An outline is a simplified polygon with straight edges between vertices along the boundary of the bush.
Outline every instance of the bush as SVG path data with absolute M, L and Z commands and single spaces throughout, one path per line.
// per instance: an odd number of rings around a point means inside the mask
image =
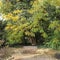
M 4 0 L 2 4 L 3 4 L 1 8 L 3 9 L 1 10 L 3 15 L 4 15 L 5 20 L 7 21 L 7 25 L 5 29 L 6 33 L 7 31 L 6 36 L 6 44 L 10 45 L 13 44 L 18 43 L 16 44 L 23 42 L 23 40 L 27 42 L 29 41 L 33 43 L 38 41 L 40 43 L 38 44 L 49 46 L 47 47 L 55 48 L 53 49 L 60 47 L 60 4 L 56 4 L 60 2 L 60 1 L 56 0 L 55 1 L 53 0 L 47 0 L 43 1 L 37 0 L 32 1 L 34 0 L 29 0 L 29 3 L 28 0 L 18 1 L 14 0 L 16 1 L 12 1 L 12 0 L 8 2 L 9 1 Z M 25 39 L 26 38 L 28 39 Z

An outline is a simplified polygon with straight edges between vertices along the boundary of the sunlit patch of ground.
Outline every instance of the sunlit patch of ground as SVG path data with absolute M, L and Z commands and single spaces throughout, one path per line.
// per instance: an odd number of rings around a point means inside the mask
M 29 47 L 31 48 L 27 47 L 27 48 L 24 47 L 20 48 L 8 47 L 6 48 L 4 48 L 0 49 L 0 60 L 36 60 L 36 59 L 40 60 L 44 59 L 42 60 L 48 59 L 53 60 L 51 59 L 55 60 L 59 60 L 60 58 L 59 59 L 60 54 L 60 50 L 59 52 L 51 49 L 45 48 L 47 49 L 42 48 L 40 49 L 36 48 L 38 49 L 34 48 Z

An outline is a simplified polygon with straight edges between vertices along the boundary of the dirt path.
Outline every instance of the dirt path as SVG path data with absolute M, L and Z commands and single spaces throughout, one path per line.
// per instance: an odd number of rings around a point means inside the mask
M 60 60 L 58 59 L 57 59 L 51 56 L 45 55 L 33 54 L 35 55 L 31 54 L 33 55 L 27 54 L 23 55 L 15 55 L 11 58 L 7 60 Z M 13 59 L 13 57 L 14 57 L 14 58 Z
M 0 60 L 60 60 L 60 53 L 54 52 L 54 50 L 50 50 L 50 49 L 36 49 L 36 48 L 32 48 L 30 47 L 30 48 L 28 47 L 28 48 L 27 47 L 26 48 L 24 47 L 24 48 L 5 48 L 0 50 L 0 57 L 1 59 Z M 37 50 L 35 51 L 35 50 Z M 54 55 L 56 55 L 54 56 Z M 56 53 L 57 53 L 57 54 Z M 7 57 L 7 58 L 6 57 Z M 6 58 L 6 59 L 5 59 Z
M 23 60 L 58 60 L 50 56 L 39 56 L 41 55 L 30 58 L 22 59 Z

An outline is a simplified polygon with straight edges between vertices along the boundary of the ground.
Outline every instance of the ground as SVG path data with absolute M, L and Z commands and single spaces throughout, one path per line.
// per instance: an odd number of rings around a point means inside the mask
M 0 60 L 60 60 L 60 51 L 56 51 L 48 48 L 42 48 L 38 49 L 37 47 L 33 46 L 23 46 L 25 47 L 14 48 L 16 47 L 11 47 L 1 48 L 0 51 Z

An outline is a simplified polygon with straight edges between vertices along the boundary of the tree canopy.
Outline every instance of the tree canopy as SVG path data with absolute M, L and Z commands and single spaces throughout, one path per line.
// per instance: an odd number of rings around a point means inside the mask
M 7 23 L 6 28 L 5 26 L 6 36 L 6 44 L 10 45 L 15 44 L 21 43 L 26 41 L 27 44 L 27 42 L 29 43 L 38 44 L 43 45 L 47 47 L 56 48 L 60 48 L 60 1 L 58 0 L 1 0 L 0 3 L 0 12 L 1 14 L 2 12 L 3 18 Z

